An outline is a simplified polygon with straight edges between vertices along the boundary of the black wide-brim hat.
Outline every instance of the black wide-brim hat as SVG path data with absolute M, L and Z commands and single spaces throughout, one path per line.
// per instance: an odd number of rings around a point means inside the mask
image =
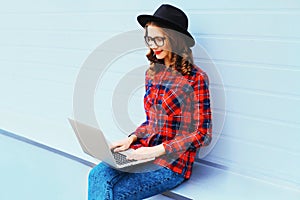
M 167 28 L 169 28 L 178 31 L 189 37 L 186 40 L 188 46 L 190 47 L 194 46 L 195 42 L 194 38 L 192 36 L 188 31 L 188 19 L 186 15 L 183 11 L 178 8 L 171 5 L 165 4 L 163 4 L 157 9 L 153 15 L 138 15 L 137 20 L 142 27 L 146 27 L 144 26 L 149 22 L 156 22 L 160 24 L 162 24 Z

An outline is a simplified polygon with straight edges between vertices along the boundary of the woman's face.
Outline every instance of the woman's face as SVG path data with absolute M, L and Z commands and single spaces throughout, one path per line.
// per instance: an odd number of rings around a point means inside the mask
M 164 59 L 166 62 L 166 59 L 169 59 L 169 53 L 170 47 L 169 47 L 166 35 L 164 35 L 162 29 L 159 27 L 151 25 L 150 25 L 146 27 L 145 34 L 145 41 L 148 47 L 153 50 L 155 54 L 157 59 Z

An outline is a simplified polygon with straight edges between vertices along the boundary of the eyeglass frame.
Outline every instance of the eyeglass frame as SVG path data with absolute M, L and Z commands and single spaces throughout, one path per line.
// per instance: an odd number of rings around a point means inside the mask
M 157 47 L 161 47 L 164 46 L 166 37 L 160 36 L 152 37 L 148 36 L 144 36 L 144 38 L 145 42 L 148 47 L 150 47 L 154 44 L 151 45 L 150 46 L 146 39 L 147 38 L 148 38 L 152 41 L 154 42 L 154 43 Z M 162 39 L 162 45 L 158 45 L 156 41 L 156 38 L 158 38 Z

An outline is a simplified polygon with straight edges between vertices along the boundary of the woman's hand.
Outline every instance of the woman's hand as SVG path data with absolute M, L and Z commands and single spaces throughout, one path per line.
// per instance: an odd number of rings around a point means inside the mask
M 127 157 L 127 159 L 132 160 L 141 160 L 145 159 L 154 158 L 164 155 L 166 153 L 163 145 L 161 145 L 163 144 L 151 147 L 142 147 L 135 150 L 131 152 L 130 153 Z
M 131 137 L 125 138 L 124 139 L 113 143 L 111 147 L 109 147 L 115 151 L 113 152 L 118 152 L 127 150 L 133 142 L 137 140 L 137 136 L 133 135 L 129 136 Z

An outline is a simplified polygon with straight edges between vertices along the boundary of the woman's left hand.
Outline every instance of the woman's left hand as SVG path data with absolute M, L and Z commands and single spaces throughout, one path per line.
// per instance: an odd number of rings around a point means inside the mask
M 151 147 L 142 147 L 135 150 L 130 153 L 127 157 L 128 160 L 141 160 L 145 159 L 154 158 L 161 156 L 165 154 L 165 150 L 163 144 Z

